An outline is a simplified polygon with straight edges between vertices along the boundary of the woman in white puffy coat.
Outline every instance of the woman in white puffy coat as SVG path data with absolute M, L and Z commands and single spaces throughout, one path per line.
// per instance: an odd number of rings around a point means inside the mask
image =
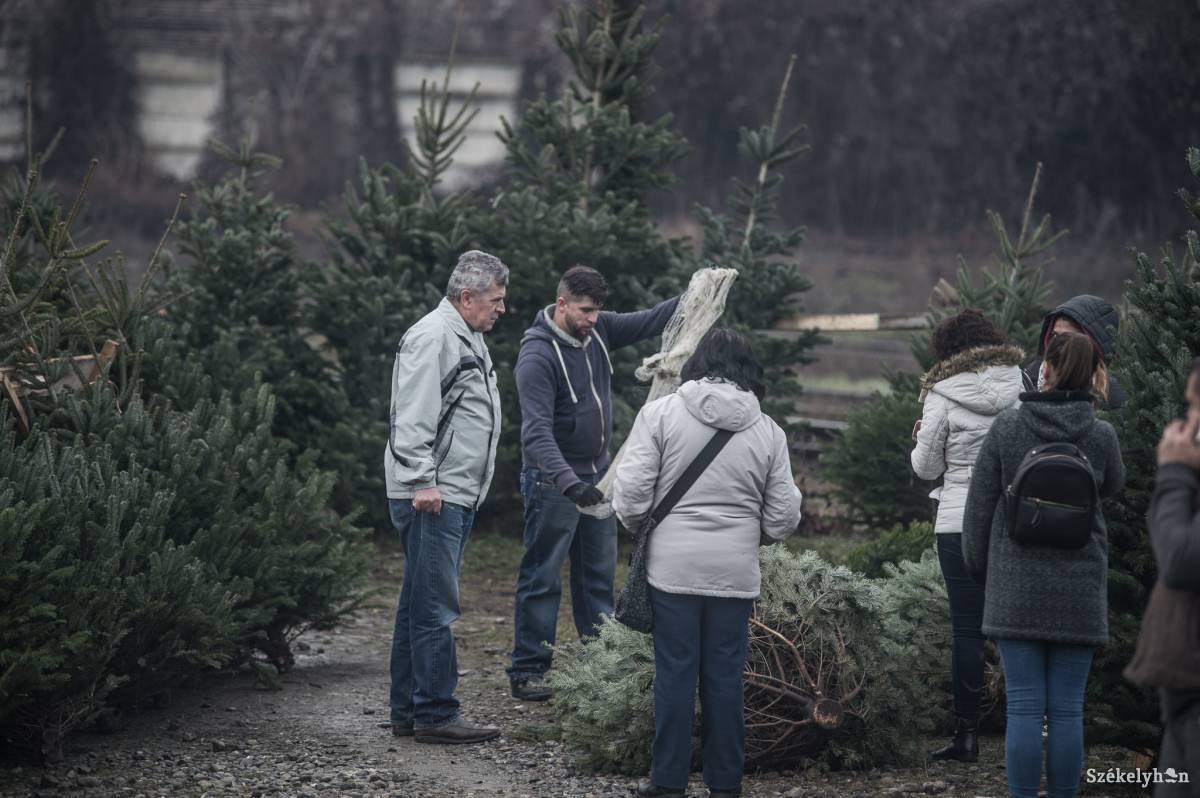
M 998 413 L 1017 404 L 1022 387 L 1021 363 L 1025 355 L 1019 348 L 1008 344 L 1003 333 L 980 312 L 968 309 L 942 322 L 934 332 L 932 343 L 938 362 L 922 379 L 923 413 L 915 431 L 916 446 L 911 455 L 912 468 L 920 479 L 943 481 L 931 494 L 938 504 L 935 528 L 939 560 L 947 588 L 953 632 L 952 671 L 957 728 L 952 742 L 931 753 L 932 758 L 974 761 L 978 758 L 977 726 L 983 674 L 983 645 L 982 620 L 985 589 L 968 576 L 962 554 L 963 515 L 974 464 L 983 442 Z

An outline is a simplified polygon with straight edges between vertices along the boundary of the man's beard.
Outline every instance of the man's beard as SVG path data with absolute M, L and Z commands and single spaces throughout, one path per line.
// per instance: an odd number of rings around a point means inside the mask
M 590 332 L 583 332 L 580 326 L 568 320 L 567 323 L 568 331 L 571 336 L 581 341 L 585 340 L 590 334 Z

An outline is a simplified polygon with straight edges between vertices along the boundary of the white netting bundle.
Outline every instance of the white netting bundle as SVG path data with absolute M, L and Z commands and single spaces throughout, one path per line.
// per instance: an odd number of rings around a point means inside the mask
M 634 372 L 641 382 L 653 380 L 646 402 L 650 402 L 674 392 L 680 383 L 679 375 L 684 364 L 693 353 L 700 341 L 722 315 L 728 294 L 739 273 L 733 268 L 705 268 L 694 273 L 686 290 L 663 332 L 661 351 L 643 360 L 643 365 Z M 615 478 L 617 468 L 625 449 L 623 445 L 614 458 L 604 478 L 598 486 L 607 498 L 611 498 L 611 488 Z

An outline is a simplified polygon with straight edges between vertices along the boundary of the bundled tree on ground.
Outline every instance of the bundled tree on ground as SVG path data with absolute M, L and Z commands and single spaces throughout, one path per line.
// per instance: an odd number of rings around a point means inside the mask
M 886 577 L 875 581 L 824 561 L 813 552 L 798 554 L 781 545 L 761 549 L 762 591 L 750 622 L 748 658 L 745 671 L 746 767 L 798 769 L 810 767 L 857 768 L 921 761 L 920 737 L 950 715 L 949 660 L 942 654 L 949 646 L 946 599 L 934 556 L 887 569 Z M 592 643 L 565 647 L 551 676 L 562 737 L 582 767 L 637 775 L 648 767 L 653 729 L 653 654 L 651 638 L 609 620 Z
M 849 417 L 849 427 L 822 461 L 836 493 L 853 519 L 877 529 L 930 518 L 929 484 L 913 477 L 908 458 L 913 446 L 910 434 L 914 422 L 920 418 L 919 389 L 921 375 L 901 372 L 888 375 L 889 391 L 876 393 Z M 956 286 L 945 286 L 939 302 L 932 302 L 928 313 L 929 329 L 913 336 L 911 350 L 923 371 L 934 365 L 930 332 L 941 320 L 969 307 L 981 311 L 1028 353 L 1036 352 L 1041 322 L 1046 311 L 1050 286 L 1044 279 L 1045 260 L 1039 260 L 1067 231 L 1055 232 L 1049 214 L 1036 221 L 1033 212 L 1041 171 L 1038 163 L 1015 241 L 999 213 L 988 211 L 987 218 L 998 243 L 997 263 L 974 280 L 964 259 L 960 255 Z
M 1153 751 L 1159 735 L 1156 695 L 1125 682 L 1120 672 L 1132 658 L 1142 614 L 1157 572 L 1146 523 L 1155 473 L 1155 447 L 1166 424 L 1181 414 L 1186 379 L 1193 360 L 1200 352 L 1200 233 L 1194 227 L 1183 236 L 1181 258 L 1167 246 L 1156 262 L 1146 253 L 1135 253 L 1137 277 L 1127 288 L 1127 309 L 1120 330 L 1117 361 L 1123 365 L 1119 376 L 1128 396 L 1124 405 L 1109 414 L 1120 439 L 1127 475 L 1125 490 L 1105 507 L 1109 544 L 1109 614 L 1110 644 L 1097 657 L 1087 696 L 1088 740 L 1094 742 L 1114 742 Z M 1200 221 L 1200 201 L 1190 190 L 1179 190 L 1191 222 Z M 1200 180 L 1200 149 L 1190 148 L 1185 157 L 1193 179 Z

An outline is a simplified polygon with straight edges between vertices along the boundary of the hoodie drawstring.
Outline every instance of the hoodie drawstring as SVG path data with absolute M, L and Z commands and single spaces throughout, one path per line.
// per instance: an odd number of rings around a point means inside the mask
M 557 341 L 550 340 L 555 350 L 567 384 L 573 404 L 578 404 L 578 399 L 571 383 L 565 364 L 561 349 Z
M 593 335 L 592 337 L 596 340 L 603 352 L 611 375 L 614 374 L 613 368 L 607 347 L 599 335 Z

